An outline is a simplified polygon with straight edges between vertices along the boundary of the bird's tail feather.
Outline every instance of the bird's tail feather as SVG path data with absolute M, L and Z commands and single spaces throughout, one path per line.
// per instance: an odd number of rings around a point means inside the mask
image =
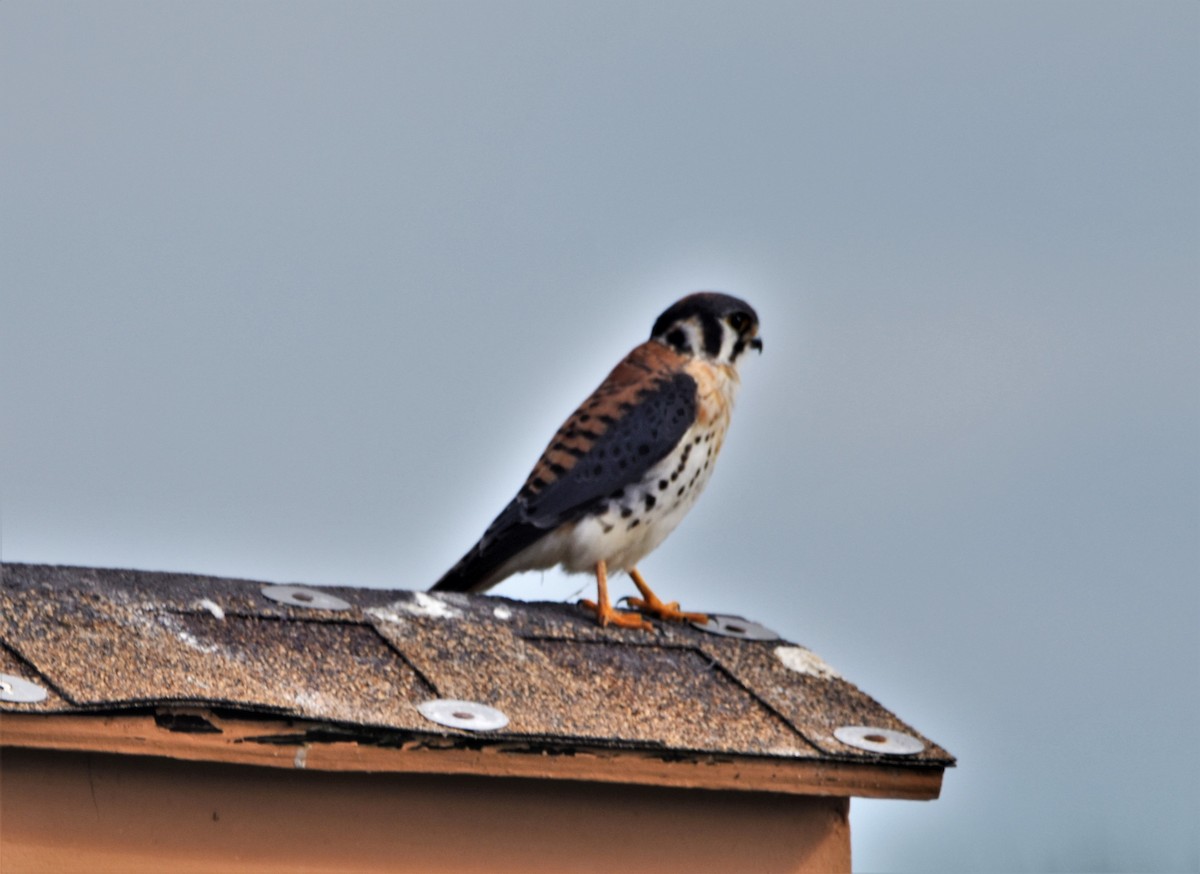
M 514 502 L 491 524 L 483 537 L 451 568 L 431 587 L 430 591 L 481 592 L 500 582 L 506 575 L 496 576 L 506 562 L 546 533 L 543 529 L 519 519 L 519 514 Z
M 484 562 L 480 544 L 476 544 L 430 588 L 430 591 L 444 591 L 467 592 L 486 588 L 487 575 L 496 569 L 492 562 Z

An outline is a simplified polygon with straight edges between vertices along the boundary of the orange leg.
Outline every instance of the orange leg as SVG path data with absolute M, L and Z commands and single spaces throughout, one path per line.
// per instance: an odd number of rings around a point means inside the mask
M 668 621 L 683 621 L 706 623 L 709 618 L 706 614 L 680 611 L 678 602 L 665 603 L 660 600 L 645 582 L 637 568 L 631 568 L 628 573 L 644 598 L 629 598 L 628 602 L 640 611 Z
M 598 590 L 598 601 L 594 602 L 584 599 L 580 603 L 596 613 L 598 621 L 601 626 L 612 624 L 620 627 L 652 630 L 653 626 L 636 614 L 614 610 L 610 603 L 607 586 L 607 570 L 606 563 L 602 560 L 596 564 L 596 574 Z

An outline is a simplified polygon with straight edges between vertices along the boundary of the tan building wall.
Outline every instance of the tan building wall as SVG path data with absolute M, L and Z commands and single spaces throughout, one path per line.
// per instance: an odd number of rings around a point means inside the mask
M 48 872 L 275 872 L 533 872 L 749 872 L 849 871 L 850 867 L 849 798 L 464 776 L 320 772 L 110 754 L 7 748 L 0 759 L 0 868 L 6 874 L 44 874 Z

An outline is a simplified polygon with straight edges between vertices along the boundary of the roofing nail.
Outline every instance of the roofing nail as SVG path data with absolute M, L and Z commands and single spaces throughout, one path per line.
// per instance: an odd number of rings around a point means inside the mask
M 925 744 L 917 738 L 905 733 L 889 729 L 869 726 L 842 726 L 834 730 L 834 738 L 847 745 L 872 752 L 894 755 L 915 755 L 925 750 Z
M 478 702 L 452 699 L 433 699 L 418 704 L 418 710 L 426 719 L 444 726 L 471 731 L 493 731 L 506 727 L 509 722 L 507 715 L 497 709 Z
M 0 673 L 0 701 L 16 703 L 37 703 L 46 699 L 48 693 L 42 686 L 18 676 Z
M 765 641 L 781 639 L 777 633 L 757 623 L 735 616 L 710 614 L 707 623 L 692 622 L 693 627 L 712 634 L 750 640 L 759 640 Z
M 261 593 L 268 599 L 291 606 L 334 611 L 348 610 L 352 606 L 349 602 L 327 593 L 305 587 L 290 585 L 268 585 L 261 588 Z

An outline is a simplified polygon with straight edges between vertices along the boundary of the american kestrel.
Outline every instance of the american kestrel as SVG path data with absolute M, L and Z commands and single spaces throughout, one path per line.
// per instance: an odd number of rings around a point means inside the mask
M 705 615 L 680 612 L 677 602 L 663 603 L 648 587 L 635 566 L 671 533 L 695 502 L 708 481 L 728 428 L 735 394 L 739 386 L 738 361 L 747 349 L 762 350 L 757 314 L 748 303 L 728 295 L 704 291 L 684 297 L 658 316 L 648 340 L 632 350 L 558 430 L 515 498 L 500 513 L 473 547 L 430 590 L 479 592 L 488 589 L 514 573 L 560 565 L 569 573 L 595 573 L 598 587 L 597 602 L 581 602 L 596 613 L 599 624 L 651 629 L 639 615 L 613 610 L 607 592 L 607 573 L 626 570 L 644 597 L 629 600 L 636 609 L 661 619 L 705 621 Z

